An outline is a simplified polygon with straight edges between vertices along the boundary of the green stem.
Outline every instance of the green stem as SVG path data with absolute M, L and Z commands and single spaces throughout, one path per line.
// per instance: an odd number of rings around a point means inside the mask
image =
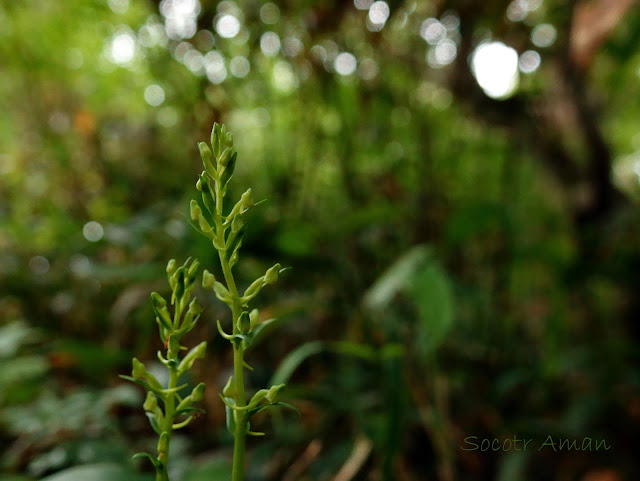
M 244 413 L 236 411 L 232 473 L 232 481 L 244 481 L 244 464 L 246 445 L 246 422 Z M 231 268 L 227 259 L 227 253 L 226 249 L 218 251 L 220 261 L 226 284 L 233 301 L 232 310 L 233 333 L 238 335 L 239 331 L 237 324 L 242 308 L 240 299 Z M 241 343 L 233 342 L 234 360 L 234 376 L 236 391 L 235 403 L 237 407 L 246 407 L 246 400 L 244 382 L 244 349 Z M 223 204 L 223 196 L 218 182 L 216 182 L 215 190 L 216 198 L 216 224 L 217 240 L 219 245 L 224 245 L 224 229 L 222 220 Z
M 165 410 L 163 422 L 161 425 L 161 431 L 167 434 L 168 438 L 164 451 L 160 451 L 160 442 L 158 448 L 158 459 L 162 462 L 162 467 L 156 470 L 156 481 L 169 481 L 167 466 L 168 465 L 170 444 L 175 414 L 175 393 L 171 391 L 167 395 L 164 404 Z M 171 390 L 177 388 L 178 382 L 177 369 L 173 365 L 170 369 L 170 377 L 168 387 Z M 168 359 L 178 360 L 178 352 L 173 348 L 172 343 L 173 339 L 169 339 L 169 346 L 167 354 Z

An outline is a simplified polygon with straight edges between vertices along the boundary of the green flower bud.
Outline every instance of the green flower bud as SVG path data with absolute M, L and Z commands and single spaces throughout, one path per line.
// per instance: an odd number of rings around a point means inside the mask
M 213 231 L 213 229 L 206 220 L 203 215 L 200 215 L 197 220 L 198 220 L 199 227 L 204 233 L 208 233 Z M 201 210 L 199 214 L 202 214 Z
M 275 403 L 286 386 L 285 384 L 278 384 L 280 385 L 275 385 L 271 387 L 268 391 L 266 395 L 266 400 L 270 403 Z
M 150 296 L 153 304 L 154 310 L 161 324 L 167 329 L 171 328 L 172 322 L 171 317 L 167 308 L 167 303 L 165 299 L 156 292 L 152 292 Z
M 134 357 L 132 361 L 133 368 L 132 369 L 132 377 L 135 379 L 142 380 L 144 379 L 147 372 L 145 366 L 144 368 L 144 364 Z
M 211 159 L 212 155 L 211 149 L 209 147 L 205 142 L 199 142 L 198 145 L 201 157 L 203 161 Z
M 248 404 L 250 408 L 256 407 L 257 405 L 265 399 L 268 392 L 269 391 L 265 389 L 261 389 L 255 393 Z
M 259 323 L 259 313 L 258 309 L 253 309 L 249 314 L 251 329 L 255 328 Z
M 202 286 L 203 288 L 208 290 L 212 290 L 216 281 L 215 277 L 212 273 L 205 269 L 203 272 Z
M 190 314 L 193 316 L 196 316 L 200 314 L 203 310 L 198 301 L 197 298 L 193 298 L 189 305 L 188 312 Z
M 219 123 L 214 123 L 211 134 L 211 143 L 213 154 L 217 159 L 219 157 L 221 150 L 221 134 L 222 128 Z
M 238 329 L 242 334 L 246 334 L 250 331 L 251 327 L 249 313 L 245 311 L 243 311 L 240 315 L 238 319 L 237 324 Z
M 166 269 L 166 270 L 168 277 L 171 277 L 175 272 L 177 268 L 177 263 L 175 259 L 171 259 L 168 263 Z
M 167 303 L 165 299 L 157 293 L 156 292 L 152 292 L 150 296 L 153 303 L 155 308 L 157 309 L 167 308 Z
M 250 187 L 246 192 L 242 194 L 241 198 L 241 202 L 243 207 L 245 210 L 253 206 L 254 204 L 253 198 L 252 195 L 252 190 Z
M 151 392 L 147 392 L 147 396 L 145 402 L 144 401 L 143 407 L 145 411 L 153 412 L 158 406 L 158 404 L 156 396 Z
M 195 200 L 191 200 L 190 205 L 190 214 L 191 218 L 195 221 L 202 217 L 202 211 L 200 207 L 196 201 Z
M 233 145 L 233 138 L 231 132 L 225 132 L 224 139 L 224 145 L 227 147 L 231 148 Z M 226 131 L 226 126 L 225 129 Z
M 196 183 L 196 188 L 198 191 L 202 191 L 202 183 L 200 178 L 199 178 Z
M 232 153 L 232 149 L 230 148 L 225 148 L 218 159 L 218 165 L 224 168 L 228 165 L 230 157 L 231 157 Z
M 198 402 L 202 400 L 204 398 L 205 384 L 201 382 L 201 383 L 196 386 L 193 390 L 190 396 L 193 402 Z
M 279 272 L 281 269 L 281 265 L 278 263 L 271 268 L 267 271 L 264 277 L 265 281 L 265 283 L 271 285 L 275 284 L 275 282 L 277 282 L 279 276 Z
M 235 381 L 233 376 L 231 376 L 228 380 L 224 388 L 223 389 L 222 393 L 224 397 L 233 398 L 237 397 L 236 396 L 236 390 Z
M 195 360 L 204 358 L 207 345 L 207 341 L 202 341 L 202 342 L 190 350 L 188 354 L 182 359 L 178 367 L 178 372 L 181 374 L 189 370 L 194 364 Z
M 212 160 L 212 154 L 211 150 L 207 144 L 201 141 L 198 145 L 205 170 L 214 178 L 216 174 L 216 168 Z

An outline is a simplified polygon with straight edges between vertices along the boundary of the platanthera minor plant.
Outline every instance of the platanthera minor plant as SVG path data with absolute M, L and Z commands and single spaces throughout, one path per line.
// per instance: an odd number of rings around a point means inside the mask
M 167 469 L 172 431 L 187 426 L 200 409 L 194 406 L 203 398 L 205 383 L 198 384 L 188 396 L 182 398 L 179 393 L 187 384 L 179 385 L 179 379 L 191 369 L 196 359 L 203 358 L 207 343 L 203 341 L 192 349 L 180 360 L 180 351 L 188 349 L 180 345 L 181 338 L 195 327 L 202 311 L 196 298 L 191 299 L 199 267 L 198 261 L 188 259 L 182 266 L 177 267 L 176 261 L 172 259 L 167 266 L 167 274 L 172 291 L 171 302 L 173 306 L 173 317 L 170 315 L 166 300 L 155 292 L 150 295 L 155 313 L 161 339 L 166 350 L 165 356 L 158 350 L 158 358 L 168 371 L 168 386 L 163 386 L 154 375 L 147 370 L 142 362 L 134 357 L 132 376 L 120 376 L 126 379 L 140 384 L 148 390 L 146 399 L 143 406 L 151 425 L 159 437 L 156 456 L 146 453 L 138 453 L 133 458 L 148 457 L 156 469 L 156 481 L 169 481 Z M 163 404 L 160 408 L 159 401 Z
M 231 209 L 226 208 L 225 201 L 227 186 L 234 172 L 237 154 L 233 148 L 232 136 L 223 125 L 214 124 L 211 136 L 211 147 L 201 141 L 198 145 L 205 170 L 200 175 L 196 185 L 202 196 L 201 202 L 191 200 L 190 212 L 194 228 L 211 241 L 218 254 L 224 284 L 216 279 L 212 273 L 205 269 L 202 278 L 202 287 L 207 290 L 213 290 L 217 298 L 228 305 L 231 311 L 232 325 L 230 333 L 225 332 L 219 320 L 217 326 L 220 334 L 231 343 L 233 351 L 233 373 L 220 395 L 226 411 L 227 426 L 234 439 L 232 481 L 244 481 L 246 435 L 259 436 L 265 434 L 251 431 L 250 418 L 262 410 L 279 406 L 297 410 L 290 405 L 277 400 L 285 385 L 281 384 L 257 391 L 248 402 L 245 390 L 244 369 L 251 369 L 243 356 L 264 329 L 275 320 L 259 321 L 258 309 L 249 310 L 250 303 L 265 286 L 274 284 L 284 270 L 278 263 L 252 283 L 240 294 L 232 270 L 238 261 L 243 235 L 247 227 L 245 213 L 257 204 L 253 202 L 250 188 Z M 196 359 L 204 357 L 206 342 L 201 342 L 180 359 L 180 352 L 188 349 L 180 344 L 181 338 L 194 327 L 202 311 L 196 299 L 191 299 L 200 262 L 187 260 L 180 268 L 173 259 L 166 268 L 172 293 L 173 318 L 164 298 L 156 293 L 150 294 L 166 356 L 158 350 L 158 359 L 169 370 L 168 385 L 164 386 L 145 367 L 138 359 L 134 358 L 132 376 L 121 376 L 145 387 L 149 391 L 143 406 L 153 428 L 159 436 L 156 455 L 141 452 L 133 457 L 148 457 L 156 469 L 156 481 L 168 481 L 168 464 L 172 431 L 186 426 L 200 409 L 194 405 L 203 398 L 205 384 L 200 382 L 184 399 L 180 394 L 187 384 L 179 385 L 180 378 L 191 369 Z
M 195 200 L 191 201 L 190 212 L 195 228 L 211 241 L 218 254 L 221 270 L 225 283 L 219 282 L 207 269 L 203 273 L 203 288 L 214 291 L 217 298 L 229 306 L 231 311 L 232 325 L 230 333 L 225 332 L 219 320 L 217 326 L 220 334 L 232 344 L 234 365 L 233 373 L 220 395 L 226 410 L 227 426 L 234 438 L 232 481 L 243 481 L 246 435 L 264 435 L 250 430 L 250 418 L 262 410 L 279 406 L 296 409 L 277 400 L 285 384 L 277 385 L 257 391 L 248 402 L 245 390 L 244 369 L 250 367 L 245 361 L 245 353 L 260 334 L 273 320 L 259 322 L 258 309 L 249 310 L 250 302 L 264 287 L 275 283 L 283 270 L 279 263 L 267 270 L 265 274 L 250 284 L 242 294 L 238 289 L 232 270 L 239 258 L 239 252 L 247 225 L 245 221 L 245 213 L 257 204 L 253 202 L 251 189 L 247 190 L 233 207 L 228 210 L 225 201 L 227 187 L 235 168 L 237 154 L 233 148 L 232 136 L 223 125 L 214 124 L 211 136 L 211 147 L 202 141 L 198 145 L 205 170 L 200 175 L 196 185 L 202 196 L 202 205 Z

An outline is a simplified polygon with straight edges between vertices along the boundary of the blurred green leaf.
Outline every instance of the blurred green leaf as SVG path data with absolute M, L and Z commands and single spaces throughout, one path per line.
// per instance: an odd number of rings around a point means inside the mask
M 429 255 L 429 249 L 423 245 L 414 247 L 404 254 L 386 270 L 366 292 L 363 300 L 364 306 L 373 311 L 379 311 L 387 306 L 399 292 L 403 290 L 413 277 L 418 269 L 424 264 Z
M 417 346 L 425 356 L 432 353 L 444 340 L 453 326 L 454 312 L 454 297 L 450 281 L 444 270 L 434 263 L 430 263 L 415 274 L 409 289 L 418 311 L 420 324 L 418 332 Z
M 22 346 L 30 344 L 38 340 L 38 336 L 37 331 L 30 327 L 23 320 L 17 320 L 0 327 L 0 358 L 8 358 L 14 356 Z
M 49 369 L 49 365 L 45 356 L 35 355 L 29 355 L 3 361 L 2 371 L 0 369 L 0 392 L 8 386 L 14 384 L 31 382 L 43 376 Z

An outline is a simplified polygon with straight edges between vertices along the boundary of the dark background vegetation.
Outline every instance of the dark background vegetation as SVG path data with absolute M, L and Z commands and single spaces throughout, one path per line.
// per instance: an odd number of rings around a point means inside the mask
M 142 393 L 116 376 L 128 372 L 133 354 L 152 365 L 159 342 L 148 296 L 152 289 L 167 294 L 164 266 L 169 258 L 197 257 L 206 268 L 215 269 L 214 249 L 185 222 L 200 164 L 195 142 L 207 139 L 213 122 L 225 122 L 234 134 L 240 157 L 230 192 L 235 199 L 250 185 L 256 199 L 269 199 L 253 212 L 236 278 L 247 284 L 275 262 L 293 267 L 277 286 L 260 293 L 261 318 L 279 317 L 279 328 L 251 354 L 250 389 L 262 388 L 272 379 L 288 379 L 287 399 L 302 411 L 301 421 L 288 414 L 256 420 L 269 436 L 250 441 L 248 480 L 622 481 L 639 479 L 640 402 L 638 353 L 640 305 L 640 128 L 640 12 L 630 0 L 393 1 L 373 7 L 371 1 L 289 1 L 266 5 L 257 1 L 28 0 L 0 3 L 0 474 L 0 480 L 149 480 L 149 466 L 131 464 L 130 454 L 154 447 L 154 436 L 141 409 Z M 207 381 L 206 414 L 174 439 L 174 480 L 227 480 L 231 445 L 218 395 L 232 366 L 229 348 L 213 328 L 216 318 L 228 322 L 226 309 L 212 295 L 199 292 L 205 319 L 187 341 L 209 340 L 208 357 L 197 365 L 196 380 Z M 475 48 L 493 39 L 540 60 L 539 68 L 519 73 L 518 86 L 498 100 L 485 95 L 469 65 Z M 464 437 L 492 438 L 591 438 L 612 444 L 610 451 L 462 451 Z

